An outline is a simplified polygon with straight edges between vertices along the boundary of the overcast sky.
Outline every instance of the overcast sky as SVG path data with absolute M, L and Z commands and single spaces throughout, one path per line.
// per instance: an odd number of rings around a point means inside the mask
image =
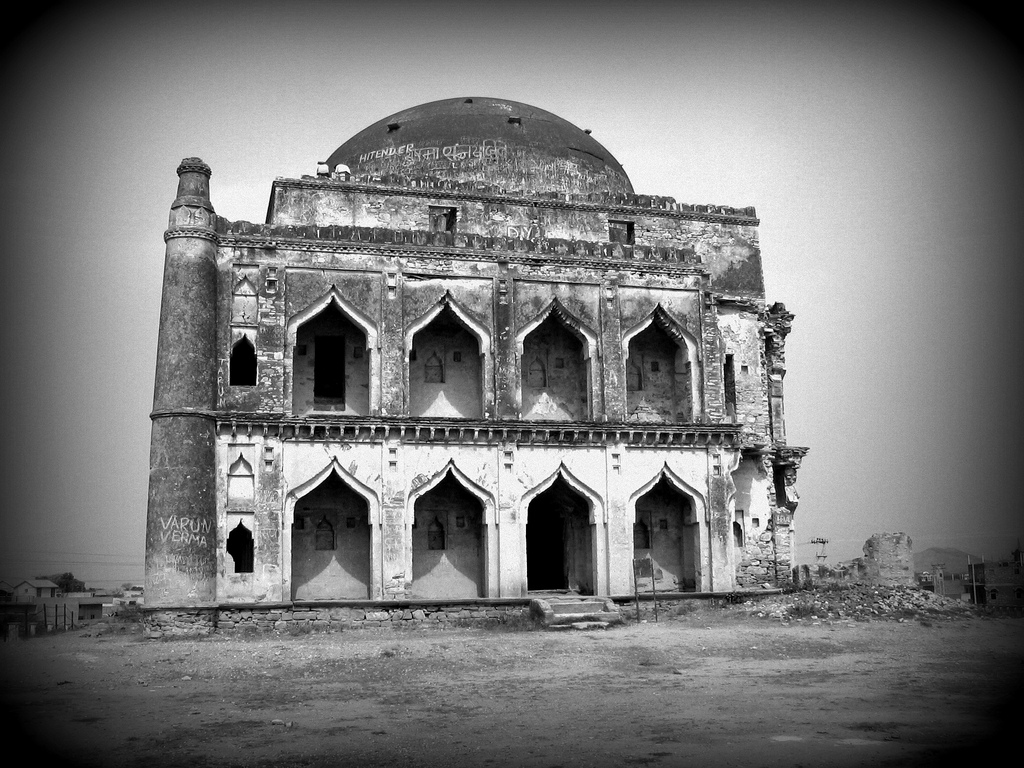
M 510 3 L 507 8 L 437 1 L 428 3 L 195 3 L 58 5 L 23 29 L 4 50 L 4 267 L 8 292 L 2 327 L 6 411 L 0 579 L 69 570 L 91 582 L 142 580 L 152 392 L 166 223 L 181 158 L 198 155 L 212 167 L 212 204 L 229 220 L 264 221 L 272 179 L 306 174 L 357 131 L 399 109 L 447 97 L 494 96 L 533 104 L 586 129 L 622 162 L 637 191 L 689 202 L 757 207 L 768 301 L 782 301 L 797 317 L 787 348 L 786 408 L 789 442 L 812 448 L 799 475 L 798 558 L 814 561 L 813 537 L 828 537 L 829 562 L 855 557 L 874 532 L 905 531 L 919 550 L 941 544 L 991 558 L 1006 557 L 1024 531 L 1020 494 L 1021 344 L 1021 62 L 995 26 L 960 4 L 851 4 L 849 9 L 817 2 Z

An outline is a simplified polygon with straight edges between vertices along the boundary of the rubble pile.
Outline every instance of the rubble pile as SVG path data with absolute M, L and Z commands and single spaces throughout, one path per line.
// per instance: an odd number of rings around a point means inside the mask
M 746 601 L 743 606 L 757 617 L 783 620 L 854 620 L 859 621 L 882 620 L 904 620 L 914 618 L 941 619 L 963 618 L 978 615 L 978 610 L 971 604 L 915 588 L 903 586 L 886 586 L 855 583 L 803 590 L 755 601 Z

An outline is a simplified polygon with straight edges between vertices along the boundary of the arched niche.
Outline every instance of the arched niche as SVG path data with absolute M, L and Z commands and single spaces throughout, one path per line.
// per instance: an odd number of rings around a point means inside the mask
M 699 357 L 697 340 L 659 304 L 651 313 L 624 333 L 622 339 L 623 379 L 626 383 L 626 419 L 645 422 L 691 422 L 697 420 L 701 412 L 699 378 Z
M 684 481 L 667 466 L 631 495 L 629 505 L 632 512 L 634 536 L 633 560 L 645 561 L 649 556 L 651 564 L 639 573 L 636 585 L 640 591 L 696 591 L 702 588 L 702 547 L 706 546 L 702 523 L 705 519 L 706 502 L 702 494 Z
M 286 328 L 286 346 L 291 366 L 287 389 L 295 415 L 319 411 L 350 415 L 367 415 L 379 412 L 379 361 L 377 328 L 370 318 L 345 299 L 337 287 L 333 285 L 328 292 L 289 319 Z
M 413 522 L 411 534 L 412 579 L 411 596 L 419 598 L 463 598 L 484 597 L 487 593 L 487 532 L 483 503 L 451 472 L 447 472 L 440 481 L 411 498 Z
M 597 335 L 578 318 L 571 314 L 556 298 L 518 332 L 516 338 L 519 372 L 518 381 L 522 418 L 526 420 L 575 421 L 590 420 L 593 416 L 593 361 L 597 356 Z
M 492 374 L 492 361 L 490 336 L 485 326 L 446 292 L 429 310 L 410 324 L 405 333 L 406 387 L 408 408 L 410 416 L 460 418 L 484 418 L 490 398 L 487 384 Z
M 287 596 L 294 600 L 343 599 L 365 599 L 379 596 L 380 588 L 379 558 L 380 544 L 380 506 L 378 494 L 347 471 L 335 458 L 317 474 L 287 493 L 285 506 L 283 559 L 287 570 L 285 581 Z

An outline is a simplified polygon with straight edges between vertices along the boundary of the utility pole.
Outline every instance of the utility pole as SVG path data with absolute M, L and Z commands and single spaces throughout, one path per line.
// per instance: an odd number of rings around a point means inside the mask
M 816 554 L 816 558 L 819 565 L 824 565 L 827 558 L 827 556 L 825 548 L 830 539 L 827 538 L 818 537 L 810 540 L 810 543 L 820 545 L 820 548 Z

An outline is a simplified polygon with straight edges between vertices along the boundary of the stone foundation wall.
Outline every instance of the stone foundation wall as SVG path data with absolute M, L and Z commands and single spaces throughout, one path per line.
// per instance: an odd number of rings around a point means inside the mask
M 214 634 L 231 635 L 270 632 L 286 633 L 333 632 L 355 629 L 388 627 L 392 628 L 435 627 L 497 624 L 527 619 L 529 612 L 529 600 L 518 600 L 498 603 L 415 603 L 358 605 L 333 603 L 318 605 L 289 604 L 225 606 L 200 610 L 188 609 L 152 609 L 145 612 L 146 637 L 153 639 L 172 637 L 190 637 Z

